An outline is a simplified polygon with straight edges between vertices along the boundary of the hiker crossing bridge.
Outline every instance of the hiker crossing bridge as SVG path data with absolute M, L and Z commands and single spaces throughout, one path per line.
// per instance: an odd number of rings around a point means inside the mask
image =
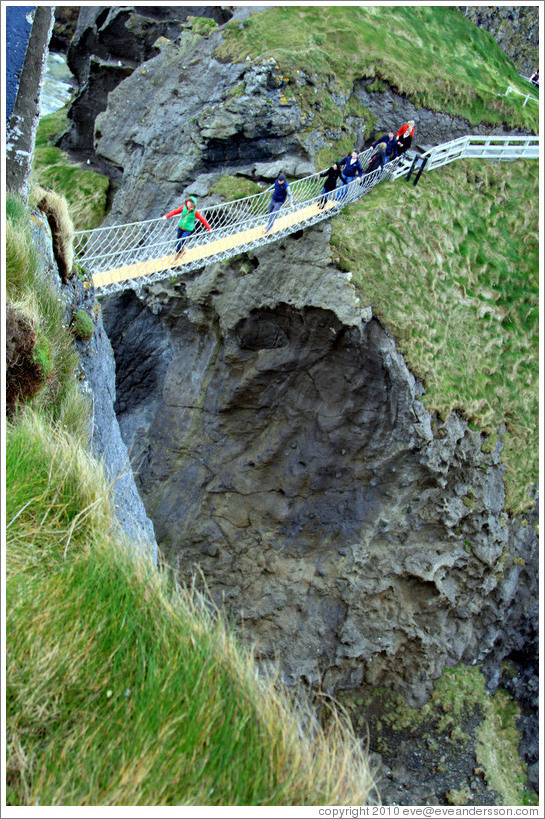
M 345 205 L 362 197 L 378 183 L 410 174 L 411 170 L 428 171 L 457 159 L 472 158 L 485 158 L 495 161 L 539 157 L 539 137 L 496 137 L 466 136 L 432 148 L 418 155 L 409 153 L 390 161 L 384 168 L 373 171 L 332 192 L 325 201 L 321 194 L 324 179 L 318 173 L 290 183 L 293 199 L 293 209 L 287 201 L 277 215 L 271 230 L 267 231 L 270 188 L 251 196 L 200 209 L 212 229 L 208 232 L 197 220 L 195 232 L 185 241 L 183 256 L 176 253 L 176 238 L 172 222 L 160 218 L 134 223 L 107 226 L 75 233 L 74 246 L 77 263 L 91 273 L 94 287 L 102 292 L 112 292 L 128 288 L 135 288 L 187 271 L 230 258 L 281 238 L 334 215 Z M 360 161 L 365 169 L 372 153 L 372 148 L 360 154 Z

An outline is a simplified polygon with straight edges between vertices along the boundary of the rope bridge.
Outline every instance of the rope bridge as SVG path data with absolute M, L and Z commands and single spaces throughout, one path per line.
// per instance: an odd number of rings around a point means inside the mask
M 194 233 L 184 241 L 185 252 L 181 258 L 175 251 L 177 241 L 174 229 L 176 224 L 162 218 L 77 232 L 74 241 L 74 249 L 77 262 L 91 273 L 94 286 L 104 292 L 112 292 L 136 285 L 140 287 L 168 277 L 174 269 L 187 271 L 230 258 L 281 238 L 332 216 L 347 204 L 361 198 L 379 182 L 400 176 L 408 170 L 412 160 L 406 154 L 387 163 L 385 167 L 369 173 L 326 195 L 325 203 L 321 193 L 324 180 L 318 173 L 290 183 L 294 206 L 292 211 L 287 201 L 277 215 L 271 230 L 266 232 L 271 190 L 203 209 L 203 213 L 212 230 L 208 232 L 197 219 Z M 431 149 L 421 156 L 427 159 L 428 170 L 459 158 L 480 156 L 497 159 L 534 158 L 538 156 L 538 138 L 464 137 Z M 360 154 L 360 162 L 365 169 L 374 150 L 370 148 Z

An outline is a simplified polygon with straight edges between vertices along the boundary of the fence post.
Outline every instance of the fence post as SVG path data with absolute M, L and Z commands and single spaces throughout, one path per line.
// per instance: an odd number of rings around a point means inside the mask
M 412 173 L 415 168 L 418 159 L 418 155 L 416 155 L 413 159 L 412 163 L 406 177 L 407 182 L 410 178 Z
M 414 181 L 413 185 L 416 186 L 423 171 L 427 163 L 428 159 L 428 157 L 417 157 L 420 161 L 420 167 L 414 180 Z

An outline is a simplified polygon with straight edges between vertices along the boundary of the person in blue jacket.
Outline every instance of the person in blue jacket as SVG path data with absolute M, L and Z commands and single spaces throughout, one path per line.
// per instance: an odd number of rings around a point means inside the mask
M 273 191 L 268 211 L 270 215 L 265 234 L 270 232 L 276 219 L 278 212 L 288 196 L 291 208 L 294 209 L 293 198 L 288 182 L 284 173 L 280 171 L 273 185 L 268 189 Z
M 386 143 L 386 148 L 385 153 L 387 162 L 397 156 L 397 141 L 393 131 L 389 131 L 388 134 L 384 135 L 373 143 L 372 148 L 374 149 L 378 147 L 381 143 Z
M 358 152 L 355 148 L 351 154 L 347 156 L 338 163 L 341 170 L 341 186 L 336 198 L 339 198 L 346 194 L 346 191 L 342 192 L 344 188 L 357 177 L 360 177 L 363 173 L 363 169 L 360 162 Z

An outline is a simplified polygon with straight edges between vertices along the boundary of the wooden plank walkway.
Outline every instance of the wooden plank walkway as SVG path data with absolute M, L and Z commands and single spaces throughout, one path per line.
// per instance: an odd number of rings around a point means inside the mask
M 175 253 L 158 258 L 134 263 L 121 267 L 101 272 L 93 275 L 93 284 L 96 289 L 104 286 L 142 277 L 171 269 L 183 268 L 187 264 L 206 259 L 223 252 L 235 250 L 265 237 L 265 224 L 253 228 L 237 232 L 213 241 L 187 248 L 181 257 Z M 336 210 L 338 205 L 337 200 L 329 200 L 326 204 L 324 209 L 319 209 L 317 203 L 313 203 L 299 210 L 293 211 L 289 210 L 284 214 L 280 211 L 269 234 L 271 235 L 305 222 L 325 210 Z M 173 237 L 173 245 L 177 239 Z

